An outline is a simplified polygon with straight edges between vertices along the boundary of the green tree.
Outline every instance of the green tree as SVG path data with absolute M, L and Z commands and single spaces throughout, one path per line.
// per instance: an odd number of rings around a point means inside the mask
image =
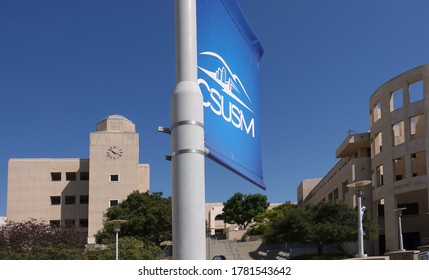
M 156 244 L 166 240 L 171 240 L 172 236 L 172 219 L 171 198 L 163 198 L 161 193 L 154 193 L 150 194 L 149 192 L 142 193 L 135 191 L 128 196 L 127 199 L 115 206 L 109 208 L 105 214 L 106 221 L 119 219 L 128 221 L 122 225 L 120 233 L 122 237 L 129 236 L 143 241 L 146 243 L 150 242 Z M 115 235 L 111 224 L 105 223 L 104 228 L 96 234 L 97 243 L 107 244 L 113 242 Z
M 82 259 L 86 241 L 86 236 L 73 227 L 59 227 L 51 226 L 45 222 L 33 219 L 23 222 L 16 222 L 10 221 L 4 226 L 0 228 L 0 259 L 37 259 L 41 260 L 68 259 Z
M 263 235 L 263 239 L 268 242 L 313 243 L 317 246 L 318 251 L 318 255 L 322 255 L 324 245 L 357 241 L 357 223 L 358 213 L 343 202 L 338 203 L 328 202 L 321 202 L 315 205 L 309 205 L 305 207 L 291 206 L 287 208 L 283 208 L 284 212 L 267 222 L 269 228 L 264 230 Z M 373 240 L 377 235 L 377 228 L 365 214 L 363 223 L 366 239 Z
M 128 236 L 126 237 L 121 237 L 118 244 L 119 250 L 118 258 L 121 260 L 155 260 L 160 259 L 162 255 L 162 251 L 160 247 L 155 244 L 151 242 L 145 242 L 133 237 Z M 109 245 L 91 244 L 87 249 L 85 254 L 87 259 L 94 260 L 111 260 L 116 258 L 116 248 L 115 243 L 110 243 Z
M 252 194 L 244 195 L 241 193 L 236 193 L 223 204 L 224 205 L 223 212 L 224 221 L 231 224 L 235 224 L 239 225 L 241 229 L 246 229 L 249 224 L 253 222 L 254 218 L 259 214 L 265 212 L 269 205 L 266 195 L 256 194 Z

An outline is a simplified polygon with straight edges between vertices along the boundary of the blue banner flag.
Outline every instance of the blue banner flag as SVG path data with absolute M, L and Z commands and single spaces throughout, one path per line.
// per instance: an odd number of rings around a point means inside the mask
M 197 30 L 198 52 L 198 83 L 202 92 L 204 101 L 205 145 L 209 152 L 208 157 L 262 188 L 266 189 L 263 179 L 261 152 L 259 78 L 259 63 L 263 53 L 262 47 L 248 23 L 243 13 L 235 0 L 197 0 Z

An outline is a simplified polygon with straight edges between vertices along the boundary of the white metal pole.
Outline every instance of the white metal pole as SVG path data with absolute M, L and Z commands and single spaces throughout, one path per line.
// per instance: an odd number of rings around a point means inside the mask
M 118 245 L 118 236 L 119 232 L 117 230 L 116 233 L 116 260 L 120 259 L 118 257 L 118 248 L 119 250 Z
M 362 191 L 359 187 L 357 191 L 358 205 L 358 241 L 359 247 L 358 249 L 359 253 L 359 257 L 365 257 L 364 252 L 363 234 L 362 213 Z
M 402 226 L 401 219 L 402 213 L 400 212 L 402 212 L 400 209 L 398 219 L 399 233 L 399 237 L 400 251 L 404 251 L 403 241 Z
M 205 223 L 205 191 L 204 162 L 205 158 L 204 143 L 203 98 L 197 82 L 197 63 L 196 0 L 175 0 L 176 26 L 176 87 L 171 98 L 171 139 L 172 161 L 172 196 L 173 218 L 173 259 L 180 260 L 206 260 Z

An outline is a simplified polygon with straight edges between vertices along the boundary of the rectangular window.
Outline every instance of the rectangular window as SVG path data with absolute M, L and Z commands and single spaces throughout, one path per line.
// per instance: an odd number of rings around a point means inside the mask
M 51 227 L 60 227 L 60 224 L 61 226 L 60 220 L 50 220 L 49 222 Z
M 66 172 L 66 181 L 76 181 L 76 174 L 78 173 L 74 172 Z
M 411 162 L 412 176 L 414 177 L 426 175 L 426 152 L 424 151 L 420 151 L 422 152 L 419 152 L 411 154 Z
M 61 203 L 61 196 L 52 196 L 50 197 L 51 203 L 51 205 L 60 205 Z
M 82 228 L 88 228 L 88 219 L 79 219 L 79 227 Z
M 383 170 L 383 165 L 381 165 L 376 168 L 376 186 L 379 187 L 384 185 Z
M 109 207 L 115 206 L 119 204 L 119 201 L 117 200 L 110 200 L 109 203 Z
M 88 204 L 89 202 L 89 196 L 87 195 L 80 195 L 80 204 Z
M 423 82 L 421 79 L 420 81 L 413 83 L 409 85 L 409 95 L 410 103 L 413 103 L 418 101 L 423 100 Z
M 109 177 L 109 182 L 119 182 L 119 174 L 110 174 Z
M 89 172 L 80 172 L 80 180 L 83 181 L 89 181 Z
M 375 136 L 374 143 L 374 155 L 376 155 L 382 152 L 382 132 L 380 132 Z
M 61 181 L 61 172 L 51 172 L 51 180 L 54 181 Z
M 381 104 L 379 101 L 373 108 L 372 117 L 373 123 L 377 122 L 381 117 Z
M 405 142 L 404 129 L 404 121 L 400 121 L 400 122 L 393 124 L 392 128 L 393 138 L 393 145 L 396 146 Z
M 75 220 L 73 219 L 65 219 L 64 221 L 64 225 L 67 227 L 74 227 L 75 225 Z
M 394 181 L 398 181 L 404 179 L 405 177 L 405 162 L 404 157 L 399 157 L 401 158 L 396 158 L 393 163 L 394 165 Z
M 402 107 L 403 107 L 403 93 L 402 89 L 399 89 L 391 93 L 390 107 L 390 111 L 392 112 Z
M 65 196 L 65 204 L 68 205 L 72 205 L 76 203 L 76 197 L 74 196 Z
M 398 204 L 398 208 L 406 208 L 406 209 L 402 211 L 402 215 L 418 215 L 419 213 L 419 207 L 418 203 L 404 203 L 402 204 Z
M 422 114 L 411 117 L 409 120 L 410 120 L 410 130 L 411 140 L 412 140 L 425 137 L 425 119 L 423 114 Z

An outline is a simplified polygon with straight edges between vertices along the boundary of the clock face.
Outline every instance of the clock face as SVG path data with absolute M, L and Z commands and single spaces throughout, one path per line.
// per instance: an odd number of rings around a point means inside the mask
M 117 146 L 112 146 L 108 148 L 106 153 L 108 157 L 113 158 L 111 159 L 116 159 L 120 158 L 123 154 L 123 152 L 121 148 Z

